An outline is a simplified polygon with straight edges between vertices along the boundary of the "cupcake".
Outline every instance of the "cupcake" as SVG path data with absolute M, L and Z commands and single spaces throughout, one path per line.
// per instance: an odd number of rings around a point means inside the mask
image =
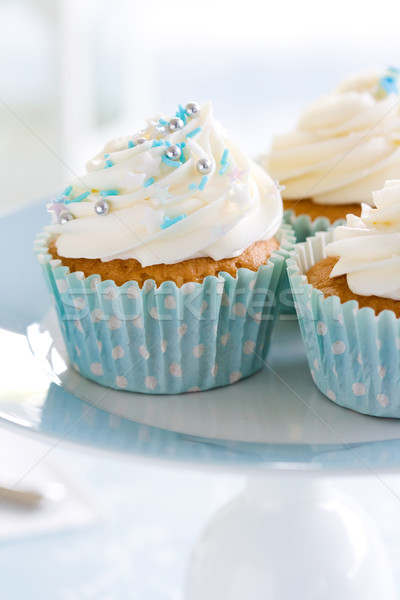
M 214 120 L 211 104 L 189 103 L 171 118 L 154 117 L 140 133 L 111 140 L 87 165 L 87 174 L 74 180 L 49 207 L 54 220 L 37 239 L 36 252 L 55 302 L 60 324 L 72 366 L 84 376 L 105 386 L 148 393 L 165 394 L 207 389 L 232 383 L 260 369 L 265 358 L 276 311 L 276 297 L 282 284 L 285 257 L 291 242 L 289 228 L 281 225 L 283 211 L 280 193 L 274 181 L 257 165 L 246 158 Z
M 371 204 L 371 192 L 383 186 L 386 180 L 398 177 L 400 170 L 400 111 L 398 82 L 399 70 L 390 68 L 385 71 L 373 71 L 353 76 L 344 81 L 334 92 L 312 103 L 302 115 L 295 130 L 291 133 L 276 137 L 273 141 L 270 153 L 260 161 L 273 178 L 277 179 L 284 188 L 282 192 L 286 220 L 294 225 L 298 241 L 303 241 L 315 231 L 328 229 L 329 225 L 345 219 L 348 213 L 360 216 L 362 203 Z
M 400 418 L 400 179 L 387 181 L 382 189 L 372 194 L 373 207 L 363 203 L 361 216 L 348 215 L 346 225 L 340 226 L 329 232 L 319 232 L 304 243 L 298 244 L 296 256 L 288 260 L 289 277 L 312 375 L 317 386 L 328 398 L 341 405 L 366 414 Z

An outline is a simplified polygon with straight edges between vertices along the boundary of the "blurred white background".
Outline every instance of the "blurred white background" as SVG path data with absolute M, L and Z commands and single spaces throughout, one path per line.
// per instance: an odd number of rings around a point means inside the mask
M 317 0 L 243 1 L 229 0 L 0 0 L 0 164 L 1 182 L 0 211 L 37 200 L 62 189 L 73 173 L 82 173 L 86 160 L 96 153 L 111 136 L 134 132 L 144 125 L 143 119 L 161 111 L 168 114 L 175 112 L 178 103 L 212 99 L 217 116 L 235 140 L 251 155 L 266 151 L 273 135 L 291 128 L 305 104 L 317 96 L 331 90 L 345 75 L 373 66 L 400 65 L 399 42 L 400 5 L 398 0 L 383 0 L 373 3 L 357 0 L 336 0 L 328 3 Z

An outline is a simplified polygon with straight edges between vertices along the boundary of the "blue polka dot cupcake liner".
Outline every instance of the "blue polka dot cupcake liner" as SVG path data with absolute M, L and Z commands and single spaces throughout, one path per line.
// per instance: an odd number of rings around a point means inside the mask
M 99 275 L 86 276 L 81 272 L 72 273 L 58 260 L 54 260 L 47 251 L 51 237 L 46 233 L 40 234 L 36 240 L 35 251 L 55 304 L 58 319 L 72 367 L 85 377 L 107 387 L 151 394 L 173 394 L 204 390 L 233 383 L 252 374 L 263 367 L 278 309 L 277 300 L 285 271 L 285 261 L 294 246 L 291 226 L 284 225 L 276 236 L 281 246 L 257 272 L 242 268 L 235 279 L 227 273 L 206 277 L 203 283 L 187 283 L 180 287 L 168 280 L 157 287 L 153 280 L 146 281 L 141 289 L 134 280 L 118 286 L 111 280 L 103 281 Z
M 318 232 L 323 232 L 328 231 L 339 225 L 345 224 L 345 219 L 338 219 L 332 224 L 327 217 L 319 217 L 312 221 L 309 215 L 302 215 L 296 216 L 293 210 L 289 210 L 285 212 L 283 222 L 292 226 L 294 233 L 296 242 L 300 243 L 305 241 L 309 237 L 314 235 Z M 296 319 L 296 312 L 287 274 L 282 287 L 281 296 L 281 314 L 291 315 Z
M 323 293 L 309 284 L 306 275 L 310 268 L 325 257 L 325 245 L 333 240 L 333 231 L 328 232 L 319 232 L 305 242 L 296 245 L 296 252 L 288 261 L 288 274 L 311 374 L 316 385 L 323 394 L 337 404 L 361 413 L 375 416 L 400 418 L 400 320 L 393 311 L 385 310 L 378 315 L 369 307 L 360 308 L 355 300 L 341 303 L 339 296 L 324 297 Z

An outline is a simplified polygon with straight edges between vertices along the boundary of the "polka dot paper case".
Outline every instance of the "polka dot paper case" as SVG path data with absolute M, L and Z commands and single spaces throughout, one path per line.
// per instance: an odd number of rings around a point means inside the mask
M 400 184 L 400 180 L 386 181 L 384 188 L 373 193 L 374 206 L 363 205 L 361 216 L 348 215 L 346 225 L 340 226 L 329 232 L 319 232 L 296 246 L 296 255 L 288 260 L 288 273 L 312 376 L 318 388 L 331 400 L 343 406 L 370 415 L 400 418 Z
M 36 240 L 36 253 L 54 301 L 71 363 L 82 375 L 108 387 L 145 393 L 164 394 L 203 390 L 236 382 L 262 368 L 278 306 L 276 300 L 281 290 L 285 261 L 293 245 L 291 226 L 281 225 L 283 211 L 279 188 L 263 169 L 245 157 L 215 121 L 210 102 L 200 106 L 192 101 L 169 118 L 156 115 L 139 134 L 113 139 L 87 166 L 87 173 L 74 181 L 48 206 L 54 220 Z

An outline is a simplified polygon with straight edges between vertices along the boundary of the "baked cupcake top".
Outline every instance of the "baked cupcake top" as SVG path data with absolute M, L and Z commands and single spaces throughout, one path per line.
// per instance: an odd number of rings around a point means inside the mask
M 277 231 L 281 223 L 283 211 L 281 197 L 277 186 L 264 170 L 246 157 L 225 134 L 218 122 L 214 120 L 211 102 L 201 106 L 190 102 L 185 108 L 181 106 L 173 117 L 168 119 L 158 115 L 148 121 L 146 128 L 137 134 L 113 139 L 87 165 L 87 173 L 73 181 L 48 208 L 53 214 L 53 224 L 46 229 L 56 235 L 57 252 L 61 256 L 73 258 L 98 258 L 104 261 L 134 258 L 144 267 L 156 264 L 172 264 L 192 258 L 209 257 L 217 261 L 239 255 L 254 242 L 270 239 Z
M 334 241 L 326 246 L 327 256 L 340 258 L 331 271 L 331 277 L 346 274 L 347 284 L 353 293 L 366 296 L 376 296 L 400 301 L 400 179 L 387 181 L 381 190 L 373 192 L 372 196 L 375 207 L 363 204 L 361 217 L 347 215 L 347 225 L 337 227 L 334 231 Z
M 398 177 L 400 169 L 400 112 L 398 80 L 400 71 L 392 67 L 384 71 L 373 71 L 356 75 L 347 79 L 332 93 L 313 102 L 303 113 L 294 132 L 275 137 L 269 156 L 262 158 L 262 164 L 272 176 L 285 186 L 282 195 L 284 199 L 295 200 L 310 198 L 316 203 L 323 204 L 371 203 L 371 192 L 382 187 L 386 180 Z

